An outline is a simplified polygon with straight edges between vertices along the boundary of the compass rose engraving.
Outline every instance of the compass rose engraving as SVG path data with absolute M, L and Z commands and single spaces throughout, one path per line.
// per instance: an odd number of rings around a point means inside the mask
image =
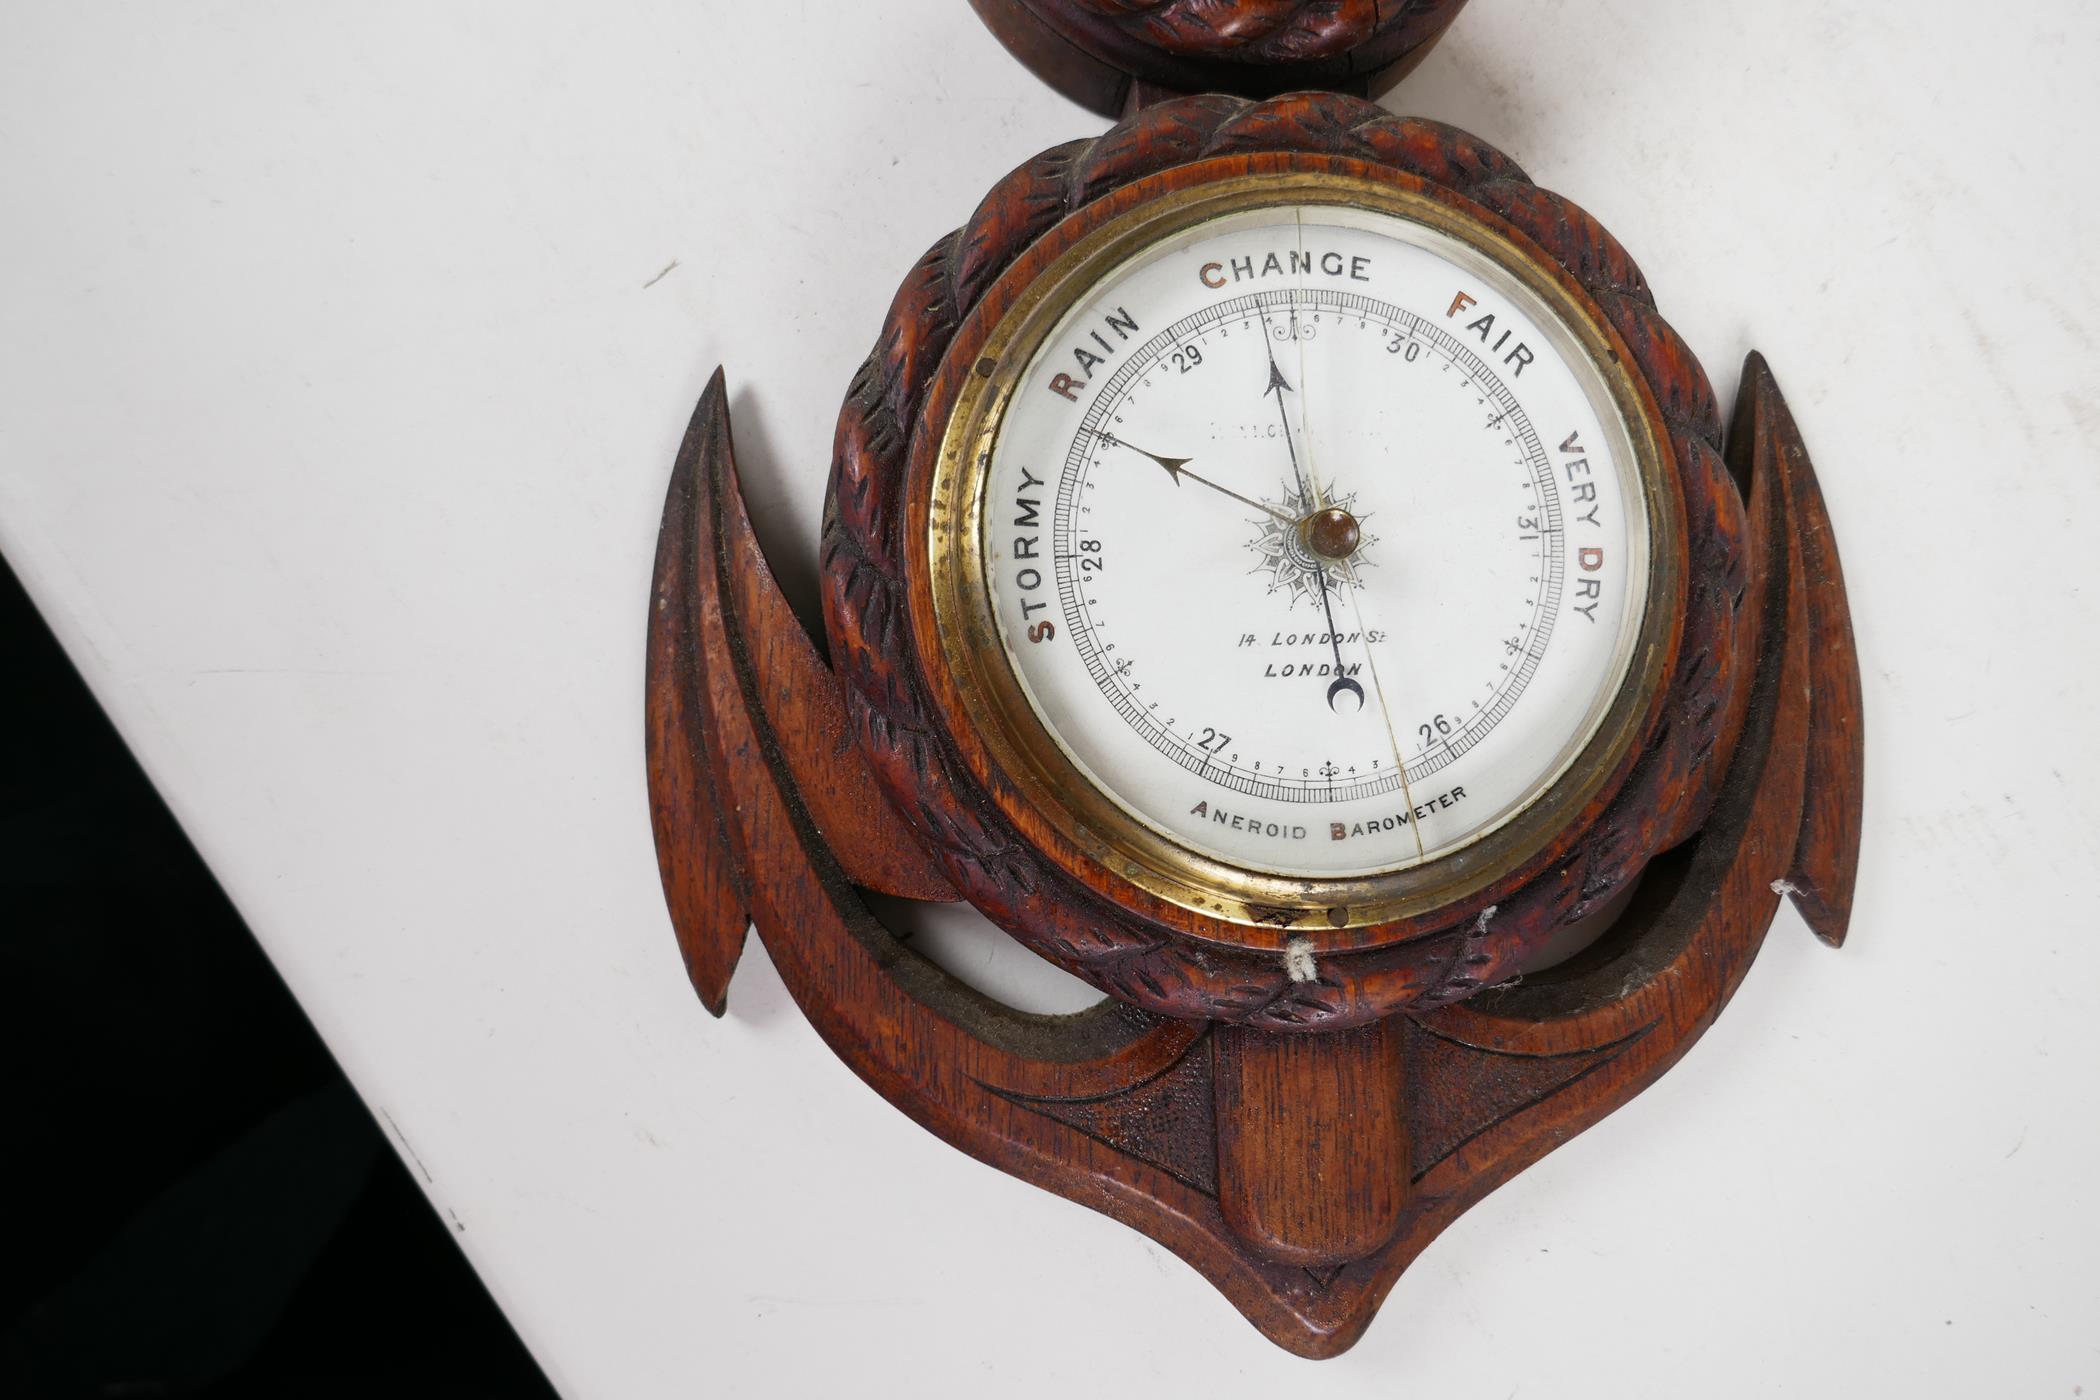
M 1318 606 L 1324 588 L 1362 589 L 1362 570 L 1376 565 L 1366 554 L 1379 538 L 1363 527 L 1368 517 L 1355 512 L 1356 493 L 1324 495 L 1322 512 L 1310 496 L 1286 485 L 1277 501 L 1263 500 L 1264 516 L 1253 521 L 1257 531 L 1246 547 L 1257 557 L 1250 574 L 1268 573 L 1267 594 L 1285 594 L 1288 606 L 1294 609 L 1302 598 Z M 1345 570 L 1332 570 L 1333 559 L 1314 549 L 1311 533 L 1318 525 L 1315 514 L 1331 512 L 1345 516 L 1361 534 L 1352 552 L 1345 551 L 1352 566 Z

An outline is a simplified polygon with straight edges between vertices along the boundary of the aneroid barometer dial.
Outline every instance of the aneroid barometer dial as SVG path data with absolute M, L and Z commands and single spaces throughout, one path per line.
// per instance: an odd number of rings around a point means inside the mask
M 1029 714 L 1070 767 L 1128 818 L 1175 846 L 1250 872 L 1313 879 L 1372 876 L 1439 861 L 1503 828 L 1571 772 L 1627 681 L 1643 618 L 1651 567 L 1649 514 L 1629 429 L 1596 353 L 1534 285 L 1463 237 L 1390 211 L 1304 200 L 1213 215 L 1128 247 L 1023 338 L 988 440 L 973 523 L 993 629 Z

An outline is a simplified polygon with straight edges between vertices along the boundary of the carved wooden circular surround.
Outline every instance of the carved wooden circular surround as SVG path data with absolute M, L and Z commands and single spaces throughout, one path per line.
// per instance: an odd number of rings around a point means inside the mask
M 1216 92 L 1259 99 L 1297 90 L 1322 89 L 1370 96 L 1396 82 L 1421 61 L 1461 10 L 1466 0 L 971 0 L 978 14 L 1016 57 L 1053 88 L 1099 112 L 1114 116 L 1129 106 L 1134 84 L 1140 94 Z
M 1656 310 L 1642 275 L 1615 239 L 1579 207 L 1534 185 L 1508 157 L 1464 133 L 1337 94 L 1300 94 L 1259 103 L 1217 94 L 1157 103 L 1097 139 L 1058 146 L 1019 167 L 988 195 L 967 225 L 934 245 L 909 274 L 841 412 L 822 546 L 827 630 L 860 745 L 895 809 L 931 847 L 956 889 L 1027 946 L 1118 998 L 1155 1011 L 1276 1029 L 1336 1029 L 1454 1002 L 1511 977 L 1559 930 L 1604 908 L 1660 852 L 1690 836 L 1704 821 L 1742 724 L 1750 676 L 1741 606 L 1749 572 L 1743 504 L 1720 455 L 1722 416 L 1703 369 Z M 1645 385 L 1682 501 L 1683 588 L 1673 659 L 1634 751 L 1563 834 L 1503 880 L 1434 915 L 1352 930 L 1343 946 L 1324 946 L 1313 979 L 1296 981 L 1282 951 L 1295 929 L 1258 930 L 1147 902 L 1106 872 L 1085 879 L 1043 853 L 1048 843 L 931 698 L 912 619 L 928 585 L 923 537 L 906 528 L 908 492 L 924 482 L 961 378 L 975 369 L 974 347 L 1017 294 L 1055 255 L 1130 200 L 1258 170 L 1324 168 L 1436 192 L 1517 242 L 1565 277 Z M 1234 6 L 1278 21 L 1267 31 L 1236 36 L 1240 46 L 1373 42 L 1387 28 L 1349 30 L 1373 5 Z M 1168 27 L 1205 8 L 1197 1 L 1075 0 L 1061 9 L 1112 12 Z M 1315 9 L 1343 28 L 1307 28 Z

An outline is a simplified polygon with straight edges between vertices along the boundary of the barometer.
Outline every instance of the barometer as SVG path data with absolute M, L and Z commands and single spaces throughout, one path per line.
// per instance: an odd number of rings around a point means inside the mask
M 1003 372 L 981 376 L 958 401 L 933 483 L 929 570 L 937 632 L 983 640 L 945 654 L 974 721 L 1060 830 L 1086 832 L 1084 858 L 1113 864 L 1162 897 L 1230 920 L 1307 904 L 1329 929 L 1434 908 L 1530 855 L 1627 751 L 1667 643 L 1669 568 L 1656 564 L 1649 497 L 1670 502 L 1668 480 L 1633 383 L 1612 363 L 1609 343 L 1551 279 L 1528 276 L 1514 250 L 1436 201 L 1352 175 L 1308 169 L 1300 174 L 1229 178 L 1142 205 L 1045 278 L 1038 302 L 990 337 L 983 351 Z
M 1711 1021 L 1748 966 L 1784 893 L 1828 942 L 1844 937 L 1857 854 L 1861 747 L 1857 668 L 1830 524 L 1798 431 L 1762 359 L 1747 362 L 1732 423 L 1627 253 L 1595 220 L 1473 136 L 1372 105 L 1360 94 L 1418 59 L 1458 6 L 985 0 L 978 10 L 1019 56 L 1069 93 L 1124 114 L 1113 130 L 1026 161 L 910 271 L 842 410 L 823 534 L 824 652 L 783 605 L 742 511 L 719 375 L 702 401 L 671 481 L 651 611 L 648 726 L 658 854 L 687 972 L 718 1015 L 748 924 L 831 1046 L 868 1082 L 945 1139 L 1002 1169 L 1107 1212 L 1176 1249 L 1279 1345 L 1317 1357 L 1349 1346 L 1404 1268 L 1461 1209 L 1652 1082 Z M 1102 990 L 1101 1004 L 1073 1017 L 1030 1016 L 976 992 L 917 955 L 870 911 L 867 893 L 972 903 L 1008 935 Z

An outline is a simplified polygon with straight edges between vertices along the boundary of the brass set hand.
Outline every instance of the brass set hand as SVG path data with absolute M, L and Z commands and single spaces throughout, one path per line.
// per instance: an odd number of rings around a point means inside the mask
M 1276 362 L 1264 319 L 1264 347 L 1268 354 L 1269 382 L 1264 394 L 1274 396 L 1300 500 L 1312 504 L 1309 520 L 1326 514 L 1326 508 L 1315 481 L 1309 483 L 1300 460 L 1294 433 L 1283 397 L 1285 392 L 1295 392 Z M 1331 711 L 1338 712 L 1338 698 L 1345 694 L 1353 696 L 1355 710 L 1361 711 L 1366 701 L 1364 689 L 1348 672 L 1341 653 L 1339 630 L 1336 626 L 1332 604 L 1332 589 L 1323 556 L 1314 566 L 1335 660 L 1336 676 L 1327 690 L 1327 702 Z M 1302 522 L 1294 522 L 1294 528 L 1303 528 Z
M 1264 345 L 1268 352 L 1270 379 L 1268 392 L 1275 393 L 1302 498 L 1312 503 L 1313 512 L 1308 518 L 1308 538 L 1322 562 L 1318 568 L 1331 636 L 1335 633 L 1326 569 L 1329 560 L 1343 572 L 1358 632 L 1365 637 L 1365 657 L 1399 777 L 1403 799 L 1407 808 L 1407 825 L 1414 838 L 1418 861 L 1427 857 L 1408 777 L 1405 758 L 1363 619 L 1359 583 L 1353 567 L 1353 553 L 1360 540 L 1360 527 L 1346 512 L 1330 510 L 1319 490 L 1316 471 L 1309 480 L 1302 469 L 1281 394 L 1291 389 L 1277 365 L 1265 321 Z M 1330 709 L 1342 686 L 1339 679 L 1328 693 Z M 1360 708 L 1364 698 L 1363 688 L 1351 681 Z M 1318 549 L 1317 543 L 1332 543 L 1333 553 Z M 1304 361 L 1301 350 L 1300 377 L 1304 378 Z M 1324 541 L 1318 538 L 1323 532 L 1330 537 Z
M 1179 486 L 1185 479 L 1259 511 L 1299 533 L 1314 558 L 1321 603 L 1334 656 L 1335 676 L 1325 695 L 1331 712 L 1340 713 L 1339 699 L 1346 695 L 1354 701 L 1352 709 L 1360 711 L 1369 700 L 1364 686 L 1349 674 L 1343 656 L 1328 567 L 1339 568 L 1346 579 L 1358 635 L 1365 636 L 1365 658 L 1396 765 L 1419 860 L 1427 851 L 1416 820 L 1405 760 L 1364 624 L 1353 555 L 1361 541 L 1360 525 L 1347 511 L 1329 507 L 1315 475 L 1308 475 L 1284 395 L 1297 392 L 1276 361 L 1265 318 L 1263 342 L 1267 357 L 1268 380 L 1264 395 L 1273 395 L 1299 499 L 1311 508 L 1299 519 L 1189 469 L 1190 457 L 1170 457 L 1130 443 L 1110 432 L 1088 430 L 1105 444 L 1124 447 L 1154 462 Z

